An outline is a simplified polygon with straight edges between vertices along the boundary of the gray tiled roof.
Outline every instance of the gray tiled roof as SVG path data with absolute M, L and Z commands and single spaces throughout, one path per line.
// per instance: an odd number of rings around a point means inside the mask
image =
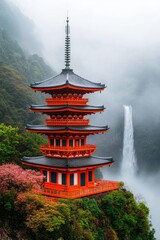
M 31 125 L 27 124 L 26 129 L 31 130 L 37 130 L 52 131 L 50 132 L 57 131 L 65 130 L 68 131 L 66 130 L 85 131 L 96 131 L 107 130 L 109 129 L 108 126 L 93 126 L 89 125 L 85 126 L 58 126 L 54 127 L 56 126 L 39 125 Z
M 61 73 L 55 76 L 50 78 L 43 81 L 38 82 L 31 84 L 31 86 L 34 90 L 34 88 L 40 88 L 38 89 L 45 88 L 52 88 L 60 86 L 65 86 L 63 85 L 69 84 L 73 86 L 84 88 L 101 88 L 99 89 L 105 88 L 105 85 L 100 83 L 95 83 L 91 81 L 85 79 L 79 76 L 72 71 L 74 70 L 68 69 L 69 70 L 63 69 Z
M 57 158 L 44 156 L 41 156 L 37 157 L 23 157 L 22 162 L 25 163 L 39 165 L 41 165 L 49 167 L 64 168 L 77 168 L 89 166 L 93 166 L 106 164 L 112 163 L 114 162 L 112 157 L 99 157 L 93 156 L 82 158 Z
M 30 109 L 31 108 L 33 110 L 57 110 L 71 108 L 69 109 L 84 110 L 104 110 L 104 106 L 92 106 L 88 105 L 84 106 L 80 106 L 66 105 L 53 106 L 52 104 L 52 106 L 46 105 L 31 105 Z

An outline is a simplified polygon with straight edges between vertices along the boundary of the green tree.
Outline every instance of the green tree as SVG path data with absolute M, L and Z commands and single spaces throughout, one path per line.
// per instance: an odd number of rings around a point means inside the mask
M 11 126 L 5 126 L 2 122 L 0 125 L 0 164 L 1 164 L 10 160 L 10 159 L 14 159 L 17 155 L 18 153 L 17 146 L 19 142 L 19 139 L 18 128 L 14 128 Z
M 40 145 L 46 144 L 47 143 L 47 139 L 43 138 L 42 136 L 35 133 L 23 132 L 25 133 L 20 134 L 19 138 L 19 142 L 17 146 L 19 153 L 19 159 L 20 159 L 24 156 L 28 156 L 32 157 L 34 156 L 38 156 L 42 154 L 40 150 L 39 149 Z
M 145 204 L 136 202 L 134 196 L 131 192 L 124 189 L 122 189 L 117 191 L 113 191 L 107 194 L 106 195 L 103 199 L 101 205 L 106 217 L 107 217 L 108 221 L 108 226 L 111 226 L 116 233 L 119 239 L 134 240 L 150 240 L 150 239 L 154 240 L 154 232 L 150 227 L 150 223 L 148 218 L 149 216 L 149 210 Z
M 41 144 L 45 144 L 46 143 L 46 139 L 45 139 L 39 135 L 34 133 L 23 132 L 21 133 L 18 128 L 15 128 L 11 126 L 7 126 L 2 123 L 0 125 L 0 164 L 5 163 L 16 162 L 14 163 L 20 164 L 20 161 L 23 156 L 36 156 L 41 154 L 39 148 Z

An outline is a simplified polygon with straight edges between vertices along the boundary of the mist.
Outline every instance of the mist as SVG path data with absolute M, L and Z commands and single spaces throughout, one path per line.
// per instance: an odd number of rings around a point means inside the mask
M 136 122 L 143 122 L 145 119 L 154 115 L 153 121 L 160 117 L 160 111 L 155 111 L 155 106 L 160 99 L 158 92 L 158 88 L 160 84 L 159 78 L 160 74 L 159 66 L 160 60 L 160 15 L 159 16 L 160 5 L 159 1 L 142 0 L 138 1 L 116 0 L 110 1 L 100 0 L 102 1 L 94 0 L 80 1 L 66 0 L 54 1 L 50 0 L 42 1 L 35 0 L 34 2 L 30 0 L 9 0 L 18 5 L 22 12 L 34 21 L 36 34 L 38 39 L 44 46 L 40 49 L 47 62 L 59 73 L 64 66 L 64 39 L 65 35 L 64 28 L 68 10 L 69 14 L 71 33 L 71 68 L 78 74 L 93 81 L 106 83 L 108 89 L 100 95 L 96 95 L 97 104 L 104 104 L 109 111 L 105 115 L 109 125 L 114 126 L 117 122 L 124 103 L 132 104 L 136 113 Z
M 80 0 L 47 0 L 43 1 L 35 0 L 7 0 L 15 4 L 34 24 L 34 33 L 39 43 L 32 51 L 38 51 L 58 74 L 64 66 L 64 43 L 65 35 L 64 28 L 68 10 L 71 32 L 71 68 L 73 68 L 74 72 L 85 78 L 95 82 L 105 83 L 107 87 L 102 93 L 95 93 L 93 97 L 89 95 L 91 105 L 105 105 L 106 111 L 102 114 L 97 114 L 91 117 L 91 124 L 109 125 L 110 129 L 109 133 L 95 137 L 89 140 L 98 145 L 96 155 L 112 155 L 115 161 L 114 166 L 103 170 L 104 177 L 121 180 L 119 171 L 122 157 L 123 139 L 123 104 L 132 105 L 133 109 L 133 122 L 135 130 L 135 147 L 138 161 L 139 175 L 134 179 L 127 179 L 125 185 L 132 189 L 135 194 L 141 194 L 151 209 L 152 220 L 153 224 L 156 229 L 156 238 L 160 236 L 158 213 L 157 208 L 160 198 L 160 193 L 157 184 L 160 179 L 160 164 L 159 160 L 160 148 L 158 141 L 160 141 L 160 133 L 159 129 L 160 119 L 160 107 L 159 109 L 160 96 L 159 92 L 160 84 L 160 0 L 140 0 Z M 146 142 L 153 138 L 152 142 Z M 159 153 L 155 156 L 155 151 Z M 157 196 L 155 200 L 153 196 Z

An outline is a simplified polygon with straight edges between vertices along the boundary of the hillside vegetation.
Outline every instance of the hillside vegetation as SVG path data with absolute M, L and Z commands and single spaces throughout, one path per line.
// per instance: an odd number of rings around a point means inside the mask
M 41 180 L 39 174 L 30 170 L 23 170 L 18 166 L 11 164 L 5 164 L 0 167 L 0 189 L 1 193 L 0 210 L 0 223 L 1 239 L 8 237 L 19 240 L 21 239 L 30 240 L 66 240 L 154 240 L 154 231 L 151 227 L 149 220 L 149 210 L 144 203 L 136 201 L 132 193 L 124 189 L 110 192 L 103 196 L 99 196 L 99 199 L 91 198 L 85 198 L 73 200 L 59 200 L 59 202 L 51 202 L 44 197 L 34 193 L 33 190 L 37 188 Z

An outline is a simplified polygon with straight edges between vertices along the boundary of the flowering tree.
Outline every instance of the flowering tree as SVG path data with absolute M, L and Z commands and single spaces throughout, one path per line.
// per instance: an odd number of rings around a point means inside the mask
M 40 189 L 40 184 L 42 183 L 44 176 L 43 177 L 40 173 L 33 170 L 23 170 L 20 166 L 13 164 L 2 164 L 4 165 L 0 166 L 0 191 L 4 192 L 12 189 L 16 189 L 17 192 L 25 191 L 33 189 L 38 190 Z

